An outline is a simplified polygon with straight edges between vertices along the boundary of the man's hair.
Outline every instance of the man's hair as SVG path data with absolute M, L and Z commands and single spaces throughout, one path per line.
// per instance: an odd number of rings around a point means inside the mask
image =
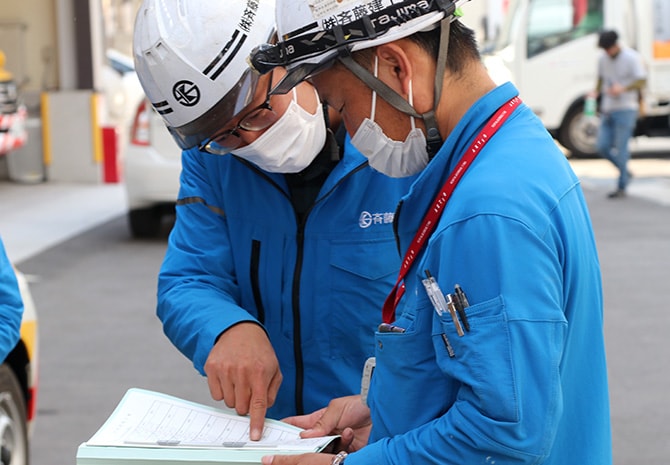
M 610 48 L 616 44 L 618 39 L 618 35 L 616 31 L 612 30 L 605 30 L 600 33 L 598 43 L 599 47 L 606 50 Z
M 479 61 L 481 59 L 475 36 L 474 31 L 464 25 L 460 21 L 456 20 L 451 23 L 449 37 L 447 61 L 446 67 L 451 73 L 460 74 L 470 60 L 475 60 Z M 429 31 L 423 32 L 418 32 L 405 38 L 414 42 L 426 51 L 436 60 L 438 56 L 440 43 L 440 28 L 439 26 Z M 361 50 L 353 53 L 354 59 L 362 65 L 366 67 L 370 66 L 375 48 Z
M 480 60 L 480 55 L 477 44 L 474 31 L 466 26 L 458 20 L 451 22 L 450 29 L 447 60 L 447 68 L 452 72 L 457 74 L 462 71 L 466 63 L 470 60 Z M 438 56 L 440 43 L 440 26 L 428 32 L 419 32 L 408 37 L 429 53 L 436 61 Z

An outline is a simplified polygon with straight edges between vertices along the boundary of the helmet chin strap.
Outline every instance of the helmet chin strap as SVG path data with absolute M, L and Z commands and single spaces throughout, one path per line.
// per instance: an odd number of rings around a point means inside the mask
M 427 150 L 430 160 L 435 155 L 442 145 L 443 141 L 438 129 L 435 114 L 438 105 L 440 100 L 448 52 L 451 17 L 447 16 L 440 23 L 440 40 L 434 85 L 434 98 L 433 109 L 420 115 L 408 101 L 352 58 L 350 50 L 344 48 L 340 50 L 339 61 L 370 88 L 376 91 L 378 95 L 398 110 L 409 115 L 423 120 L 426 127 Z

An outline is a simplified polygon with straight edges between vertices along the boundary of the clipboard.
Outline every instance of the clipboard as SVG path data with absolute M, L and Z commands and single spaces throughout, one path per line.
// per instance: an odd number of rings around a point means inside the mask
M 233 465 L 259 464 L 263 455 L 296 454 L 323 451 L 340 436 L 304 439 L 298 437 L 301 429 L 277 420 L 266 419 L 262 438 L 258 441 L 249 441 L 249 416 L 239 416 L 233 409 L 210 407 L 158 392 L 131 387 L 126 393 L 110 416 L 93 436 L 77 448 L 76 465 L 145 465 L 149 464 L 176 465 L 191 463 L 202 465 L 226 464 Z

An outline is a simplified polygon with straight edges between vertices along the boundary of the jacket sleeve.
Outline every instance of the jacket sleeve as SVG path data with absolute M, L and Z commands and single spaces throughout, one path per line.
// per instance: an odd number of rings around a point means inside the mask
M 7 257 L 3 243 L 0 240 L 0 360 L 4 361 L 7 356 L 15 346 L 20 338 L 20 328 L 24 308 L 15 273 L 12 265 Z
M 221 184 L 210 179 L 211 173 L 206 164 L 206 155 L 193 150 L 183 152 L 179 199 L 177 203 L 175 224 L 169 238 L 166 253 L 158 277 L 157 314 L 163 325 L 164 332 L 174 345 L 193 362 L 194 367 L 204 376 L 204 364 L 218 336 L 229 327 L 243 321 L 257 321 L 254 317 L 239 306 L 240 292 L 237 286 L 228 227 L 224 212 L 220 204 L 221 197 L 213 190 Z

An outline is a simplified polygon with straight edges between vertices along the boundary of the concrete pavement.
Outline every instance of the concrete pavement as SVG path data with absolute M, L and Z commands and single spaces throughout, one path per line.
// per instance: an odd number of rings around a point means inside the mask
M 642 198 L 651 202 L 670 207 L 670 158 L 663 159 L 653 158 L 640 158 L 631 160 L 628 165 L 633 177 L 627 189 L 628 195 L 635 198 Z M 618 172 L 609 161 L 601 159 L 586 159 L 582 160 L 570 160 L 573 169 L 580 179 L 584 189 L 606 193 L 615 189 Z
M 16 264 L 42 252 L 47 249 L 126 212 L 126 200 L 123 184 L 49 183 L 25 184 L 8 181 L 0 181 L 0 234 L 10 259 Z
M 614 188 L 611 179 L 595 178 L 593 183 L 583 181 L 585 194 L 591 215 L 600 259 L 603 286 L 605 339 L 607 349 L 614 461 L 614 465 L 666 464 L 670 455 L 670 424 L 668 420 L 668 391 L 670 376 L 666 368 L 670 353 L 667 337 L 670 326 L 670 313 L 667 309 L 670 293 L 668 282 L 670 266 L 670 212 L 666 206 L 631 193 L 625 198 L 608 199 L 605 194 Z M 638 178 L 637 184 L 653 184 L 664 179 Z

